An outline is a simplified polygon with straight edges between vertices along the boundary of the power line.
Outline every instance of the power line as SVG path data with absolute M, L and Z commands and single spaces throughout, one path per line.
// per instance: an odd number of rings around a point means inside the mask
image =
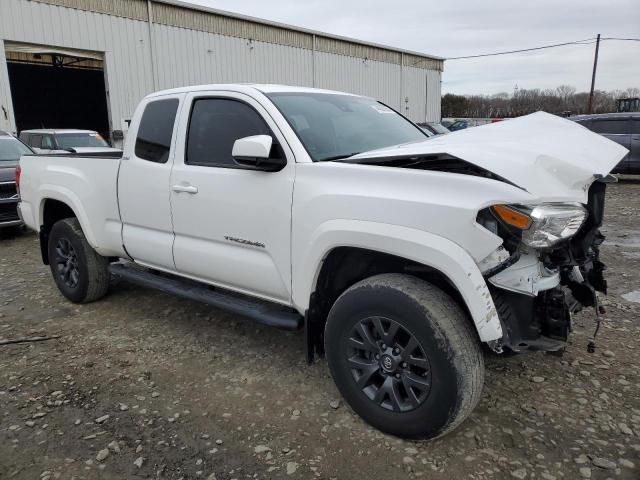
M 627 41 L 636 41 L 640 42 L 640 38 L 628 38 L 610 37 L 604 37 L 600 40 L 608 40 Z
M 541 50 L 571 45 L 589 45 L 595 43 L 596 37 L 586 39 L 566 42 L 522 49 L 489 53 L 455 57 L 446 58 L 446 61 L 478 58 L 503 55 Z M 601 41 L 607 40 L 620 41 L 633 41 L 640 42 L 640 38 L 603 37 L 602 36 Z M 415 65 L 423 60 L 413 63 Z
M 523 49 L 490 53 L 446 58 L 447 61 L 451 60 L 455 60 L 475 58 L 510 54 L 541 50 L 546 49 L 553 48 L 570 45 L 587 45 L 592 43 L 596 40 L 594 36 L 593 38 L 588 38 L 588 39 L 566 42 Z

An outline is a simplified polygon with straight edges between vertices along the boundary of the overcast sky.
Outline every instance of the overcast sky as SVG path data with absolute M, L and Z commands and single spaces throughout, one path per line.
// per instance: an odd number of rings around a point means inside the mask
M 595 37 L 598 32 L 603 36 L 640 38 L 640 0 L 538 0 L 527 2 L 508 0 L 459 0 L 451 2 L 427 0 L 189 0 L 195 3 L 233 12 L 444 57 L 451 57 L 533 47 Z M 442 91 L 462 94 L 512 92 L 515 85 L 521 88 L 552 88 L 562 84 L 573 85 L 581 92 L 589 89 L 594 49 L 594 45 L 574 45 L 542 51 L 469 60 L 452 60 L 445 63 Z M 640 87 L 640 42 L 604 41 L 601 45 L 596 88 L 607 90 Z

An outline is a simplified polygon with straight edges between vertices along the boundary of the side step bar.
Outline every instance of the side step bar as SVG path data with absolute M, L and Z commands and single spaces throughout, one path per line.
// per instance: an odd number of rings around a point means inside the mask
M 162 291 L 169 294 L 201 302 L 227 311 L 247 317 L 262 324 L 288 330 L 296 330 L 302 328 L 303 318 L 297 311 L 263 301 L 255 300 L 233 293 L 224 293 L 218 290 L 212 290 L 195 282 L 170 276 L 160 275 L 150 270 L 142 269 L 136 266 L 128 266 L 122 263 L 115 263 L 110 265 L 109 269 L 112 274 L 137 285 Z

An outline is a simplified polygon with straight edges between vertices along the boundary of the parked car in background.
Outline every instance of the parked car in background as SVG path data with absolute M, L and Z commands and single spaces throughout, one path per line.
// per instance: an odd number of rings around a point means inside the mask
M 457 120 L 452 123 L 446 127 L 451 132 L 468 128 L 470 126 L 469 125 L 468 121 L 464 120 Z
M 19 136 L 21 141 L 32 148 L 37 153 L 47 154 L 54 153 L 106 153 L 116 151 L 117 149 L 112 148 L 97 131 L 87 130 L 63 129 L 37 129 L 35 130 L 23 130 Z
M 428 136 L 433 136 L 445 134 L 450 133 L 450 130 L 445 127 L 441 124 L 437 122 L 425 122 L 421 123 L 417 123 L 418 126 L 427 133 Z
M 0 228 L 18 226 L 22 224 L 18 214 L 17 207 L 19 201 L 19 197 L 16 186 L 16 169 L 21 156 L 33 153 L 32 150 L 7 132 L 0 131 Z
M 614 173 L 633 174 L 640 174 L 640 113 L 609 113 L 605 114 L 581 115 L 569 118 L 582 125 L 590 130 L 603 136 L 621 145 L 629 150 L 629 154 L 623 158 L 613 170 Z

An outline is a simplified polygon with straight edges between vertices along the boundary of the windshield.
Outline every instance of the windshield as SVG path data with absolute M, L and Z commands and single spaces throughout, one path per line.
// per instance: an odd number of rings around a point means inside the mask
M 73 133 L 57 134 L 56 137 L 58 148 L 63 149 L 78 147 L 110 147 L 107 143 L 99 134 L 94 132 L 95 133 Z
M 33 153 L 29 148 L 16 139 L 11 137 L 0 137 L 0 162 L 5 161 L 10 161 L 14 162 L 18 160 L 22 155 L 29 154 Z
M 266 96 L 274 103 L 287 120 L 314 161 L 325 161 L 348 157 L 366 151 L 412 142 L 424 141 L 427 137 L 423 131 L 391 109 L 371 99 L 356 96 L 322 93 L 288 92 L 286 93 L 270 93 Z

